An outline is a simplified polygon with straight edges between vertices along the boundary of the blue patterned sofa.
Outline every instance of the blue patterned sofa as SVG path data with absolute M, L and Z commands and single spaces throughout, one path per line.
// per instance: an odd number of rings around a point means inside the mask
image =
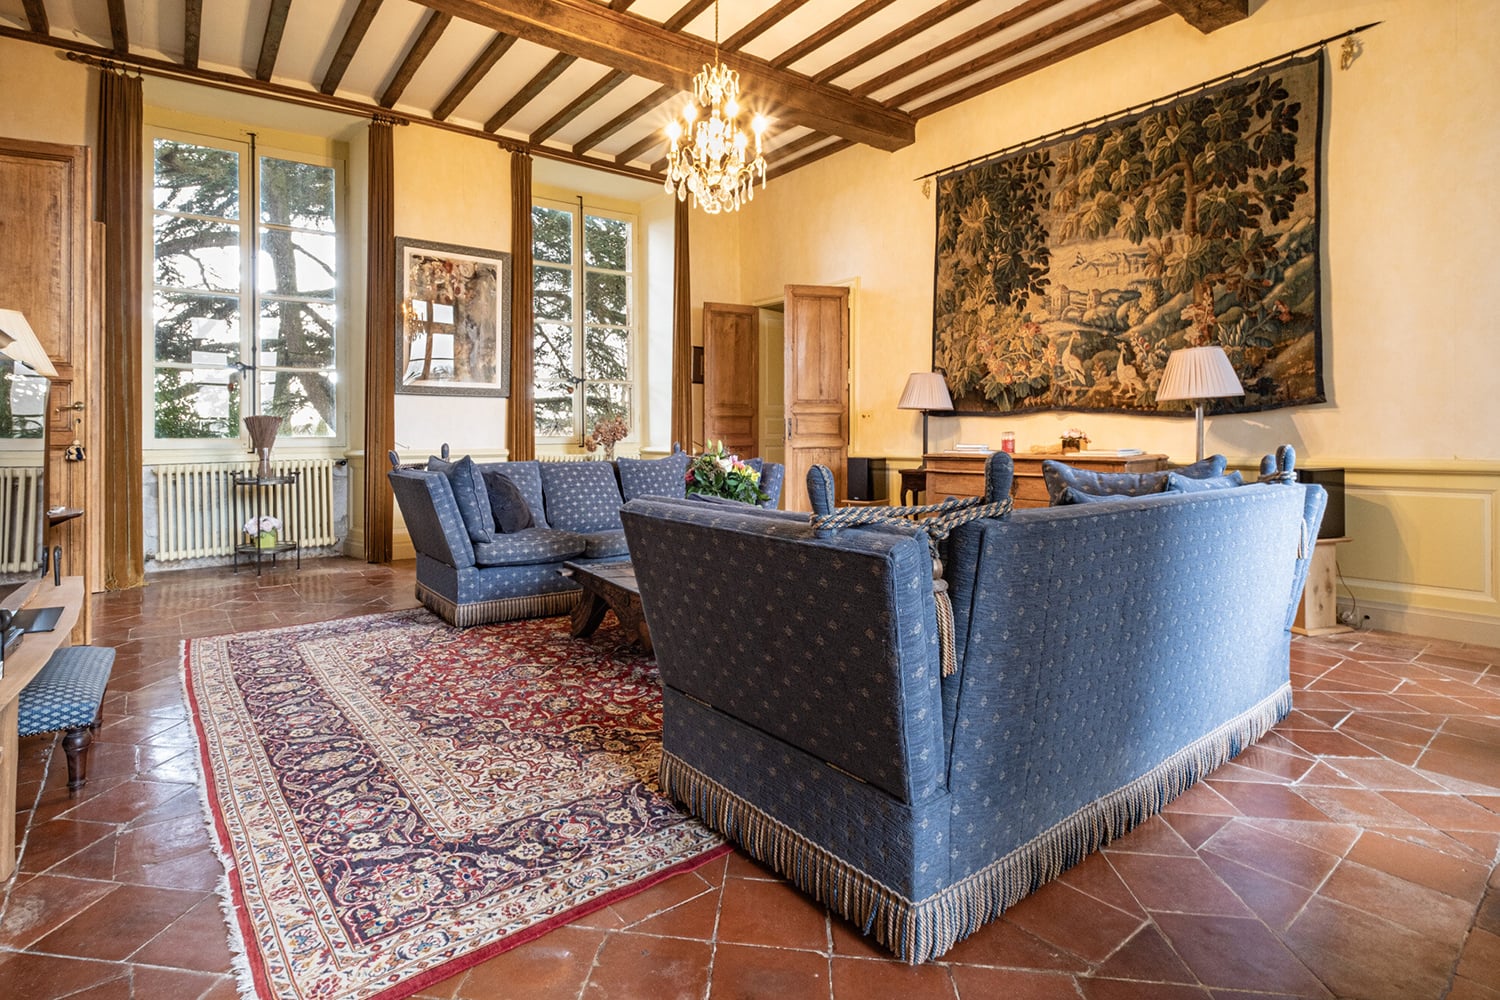
M 1326 497 L 1321 488 L 1279 482 L 1027 510 L 961 525 L 945 543 L 944 560 L 956 627 L 953 674 L 942 677 L 933 592 L 933 563 L 925 534 L 903 522 L 818 531 L 799 515 L 649 500 L 629 501 L 621 514 L 664 686 L 663 788 L 697 815 L 910 963 L 932 959 L 1113 837 L 1123 834 L 1264 733 L 1290 709 L 1289 634 Z M 1000 455 L 990 470 L 990 488 L 1003 498 L 1010 479 L 1009 457 Z
M 655 460 L 621 458 L 614 461 L 477 463 L 466 457 L 450 462 L 445 444 L 440 455 L 429 460 L 426 468 L 404 468 L 393 451 L 388 477 L 417 554 L 417 599 L 449 623 L 460 626 L 569 613 L 581 589 L 559 571 L 564 562 L 588 563 L 620 560 L 629 557 L 618 512 L 623 501 L 644 496 L 684 497 L 684 475 L 690 456 L 680 450 Z M 516 530 L 502 531 L 496 475 L 512 486 L 527 525 Z M 773 506 L 779 498 L 784 469 L 779 463 L 764 463 L 761 485 Z

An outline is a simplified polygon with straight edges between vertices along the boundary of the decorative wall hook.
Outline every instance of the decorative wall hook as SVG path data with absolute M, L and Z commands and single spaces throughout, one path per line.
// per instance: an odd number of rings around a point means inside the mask
M 1355 36 L 1351 35 L 1345 38 L 1341 48 L 1339 65 L 1341 70 L 1348 70 L 1355 61 L 1363 54 L 1364 48 L 1363 43 Z

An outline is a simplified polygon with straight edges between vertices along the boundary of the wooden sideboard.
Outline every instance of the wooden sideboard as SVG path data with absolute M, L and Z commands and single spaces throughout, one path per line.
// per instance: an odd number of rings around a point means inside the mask
M 1015 473 L 1012 494 L 1016 508 L 1045 507 L 1050 502 L 1042 476 L 1042 462 L 1046 460 L 1062 461 L 1072 466 L 1096 472 L 1124 472 L 1137 473 L 1158 471 L 1166 467 L 1166 456 L 1162 454 L 1146 454 L 1127 456 L 1080 456 L 1075 453 L 1029 453 L 1012 455 Z M 987 453 L 943 452 L 924 455 L 926 502 L 933 503 L 948 497 L 982 496 L 984 488 L 984 468 L 988 457 Z

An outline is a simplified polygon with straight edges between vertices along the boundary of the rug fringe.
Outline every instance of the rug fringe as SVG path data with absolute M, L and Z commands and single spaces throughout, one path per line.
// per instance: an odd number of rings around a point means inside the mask
M 917 902 L 907 898 L 848 862 L 775 819 L 670 752 L 663 750 L 659 781 L 663 791 L 686 806 L 694 815 L 873 937 L 905 962 L 917 964 L 941 955 L 1021 899 L 1083 860 L 1086 856 L 1157 813 L 1175 797 L 1269 731 L 1293 706 L 1289 682 L 1257 705 L 1180 750 L 1128 784 L 1088 804 L 979 871 Z

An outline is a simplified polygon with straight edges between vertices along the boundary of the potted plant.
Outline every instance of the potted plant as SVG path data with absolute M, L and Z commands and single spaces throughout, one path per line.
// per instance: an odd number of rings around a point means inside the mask
M 258 518 L 252 517 L 243 525 L 242 530 L 249 544 L 264 550 L 274 549 L 277 545 L 282 524 L 279 519 L 271 515 L 264 515 Z
M 727 453 L 722 441 L 711 443 L 702 454 L 693 457 L 685 474 L 686 493 L 690 494 L 723 497 L 749 504 L 759 504 L 770 496 L 760 488 L 760 472 L 740 460 L 736 456 Z

